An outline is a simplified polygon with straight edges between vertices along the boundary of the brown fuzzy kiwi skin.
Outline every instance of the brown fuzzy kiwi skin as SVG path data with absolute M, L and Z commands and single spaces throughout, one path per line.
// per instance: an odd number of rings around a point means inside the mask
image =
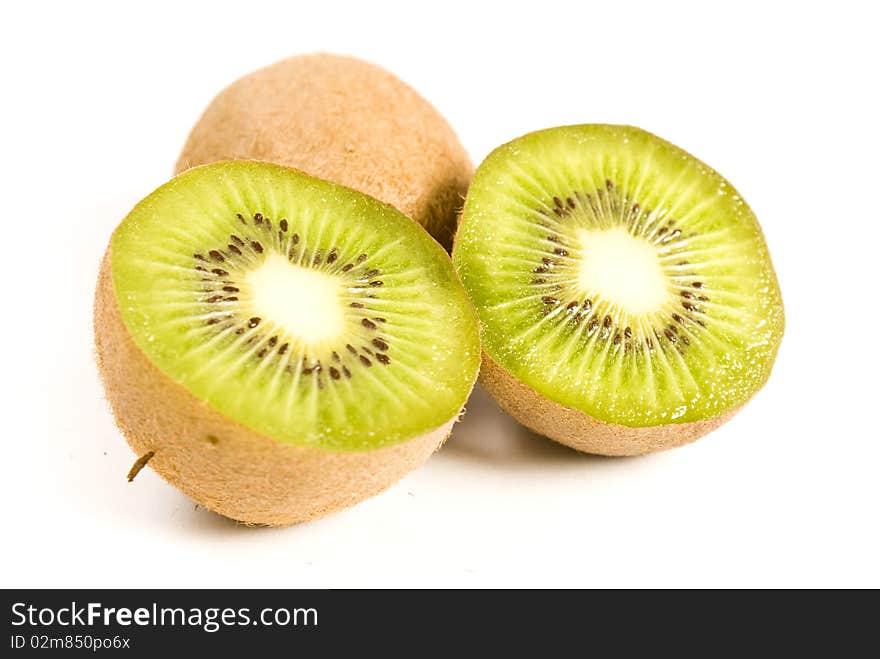
M 575 409 L 567 407 L 548 399 L 518 379 L 484 351 L 480 374 L 480 382 L 503 409 L 524 426 L 557 442 L 582 452 L 608 456 L 635 456 L 676 447 L 692 442 L 720 426 L 736 414 L 741 408 L 736 408 L 720 416 L 692 422 L 641 427 L 633 427 L 603 422 Z
M 448 436 L 458 415 L 436 429 L 402 443 L 370 451 L 335 451 L 285 444 L 262 435 L 226 417 L 162 373 L 135 344 L 122 319 L 112 279 L 109 247 L 101 265 L 94 307 L 94 325 L 99 369 L 116 422 L 138 457 L 155 450 L 148 466 L 199 504 L 222 515 L 247 524 L 277 526 L 307 521 L 350 506 L 382 491 L 426 461 Z
M 301 169 L 310 174 L 345 185 L 389 203 L 424 226 L 448 251 L 455 231 L 457 216 L 473 173 L 473 164 L 451 127 L 435 108 L 409 86 L 380 67 L 352 57 L 327 54 L 295 56 L 256 71 L 233 83 L 216 96 L 193 128 L 176 165 L 176 173 L 200 164 L 229 159 L 263 160 Z

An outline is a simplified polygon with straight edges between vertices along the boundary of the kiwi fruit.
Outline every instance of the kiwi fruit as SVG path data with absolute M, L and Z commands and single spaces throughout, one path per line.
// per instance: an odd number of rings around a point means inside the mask
M 503 408 L 525 426 L 580 451 L 609 455 L 634 455 L 672 447 L 697 439 L 733 416 L 767 380 L 783 333 L 784 317 L 779 287 L 759 223 L 738 192 L 714 170 L 675 146 L 639 128 L 609 125 L 579 125 L 538 130 L 498 148 L 478 167 L 466 200 L 452 258 L 481 319 L 484 359 L 481 380 Z
M 102 263 L 97 289 L 94 322 L 99 365 L 109 402 L 124 436 L 143 462 L 204 507 L 248 524 L 277 525 L 303 521 L 351 505 L 382 490 L 427 459 L 447 437 L 476 380 L 480 357 L 478 320 L 446 252 L 420 226 L 392 207 L 359 192 L 277 165 L 252 161 L 228 161 L 187 170 L 143 199 L 114 231 Z
M 315 54 L 289 58 L 252 73 L 231 84 L 211 102 L 191 132 L 178 161 L 176 172 L 198 165 L 226 159 L 256 159 L 290 166 L 363 192 L 392 205 L 424 226 L 439 242 L 449 249 L 460 209 L 473 172 L 471 161 L 449 124 L 434 107 L 409 86 L 380 67 L 355 58 L 328 54 Z

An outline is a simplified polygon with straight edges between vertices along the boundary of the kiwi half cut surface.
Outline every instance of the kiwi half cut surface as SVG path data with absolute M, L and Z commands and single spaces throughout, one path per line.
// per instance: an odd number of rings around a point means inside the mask
M 783 332 L 784 322 L 780 291 L 759 223 L 743 199 L 723 177 L 689 154 L 644 130 L 625 126 L 581 125 L 537 131 L 496 149 L 478 168 L 466 202 L 454 250 L 453 260 L 483 324 L 484 382 L 502 406 L 528 427 L 581 450 L 607 454 L 638 454 L 687 442 L 713 429 L 740 408 L 767 380 Z
M 446 253 L 422 228 L 394 208 L 356 191 L 277 165 L 237 160 L 202 166 L 183 173 L 144 199 L 116 229 L 105 257 L 96 300 L 96 340 L 107 393 L 121 427 L 138 453 L 156 452 L 148 464 L 203 505 L 241 521 L 271 524 L 299 521 L 345 506 L 380 490 L 426 459 L 445 438 L 461 410 L 476 378 L 480 357 L 477 319 Z

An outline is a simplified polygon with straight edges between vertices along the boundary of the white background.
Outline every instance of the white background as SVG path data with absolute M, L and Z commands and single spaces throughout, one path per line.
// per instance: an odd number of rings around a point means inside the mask
M 2 234 L 3 531 L 0 546 L 0 586 L 250 586 L 269 587 L 438 586 L 880 586 L 878 524 L 880 455 L 877 284 L 880 161 L 877 23 L 868 3 L 639 3 L 356 3 L 319 2 L 106 3 L 7 3 L 0 21 Z M 147 469 L 130 485 L 124 479 L 134 457 L 112 423 L 94 367 L 90 313 L 97 266 L 112 229 L 135 203 L 167 179 L 189 129 L 215 93 L 241 74 L 285 56 L 319 50 L 352 53 L 387 67 L 430 99 L 453 124 L 476 163 L 500 143 L 535 129 L 566 123 L 609 122 L 639 125 L 688 149 L 735 184 L 762 221 L 779 276 L 787 309 L 787 331 L 773 375 L 764 390 L 730 423 L 695 445 L 637 460 L 582 456 L 535 436 L 511 421 L 478 389 L 448 445 L 425 466 L 379 497 L 314 523 L 283 529 L 244 528 L 200 509 Z

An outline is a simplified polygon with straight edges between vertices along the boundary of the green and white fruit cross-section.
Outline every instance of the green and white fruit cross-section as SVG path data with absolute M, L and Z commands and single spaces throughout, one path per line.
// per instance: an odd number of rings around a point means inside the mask
M 784 322 L 780 291 L 758 220 L 735 189 L 712 169 L 680 149 L 640 129 L 619 126 L 587 125 L 556 128 L 529 134 L 495 150 L 478 169 L 467 198 L 452 258 L 483 322 L 483 347 L 500 365 L 544 397 L 606 422 L 635 427 L 687 422 L 716 417 L 743 404 L 766 381 L 782 335 Z
M 278 166 L 251 162 L 227 162 L 196 168 L 177 177 L 141 202 L 118 228 L 111 242 L 112 276 L 124 323 L 137 344 L 162 372 L 231 419 L 279 441 L 337 449 L 368 449 L 404 441 L 441 426 L 460 412 L 475 378 L 480 358 L 477 319 L 444 251 L 422 228 L 392 208 L 355 191 Z

